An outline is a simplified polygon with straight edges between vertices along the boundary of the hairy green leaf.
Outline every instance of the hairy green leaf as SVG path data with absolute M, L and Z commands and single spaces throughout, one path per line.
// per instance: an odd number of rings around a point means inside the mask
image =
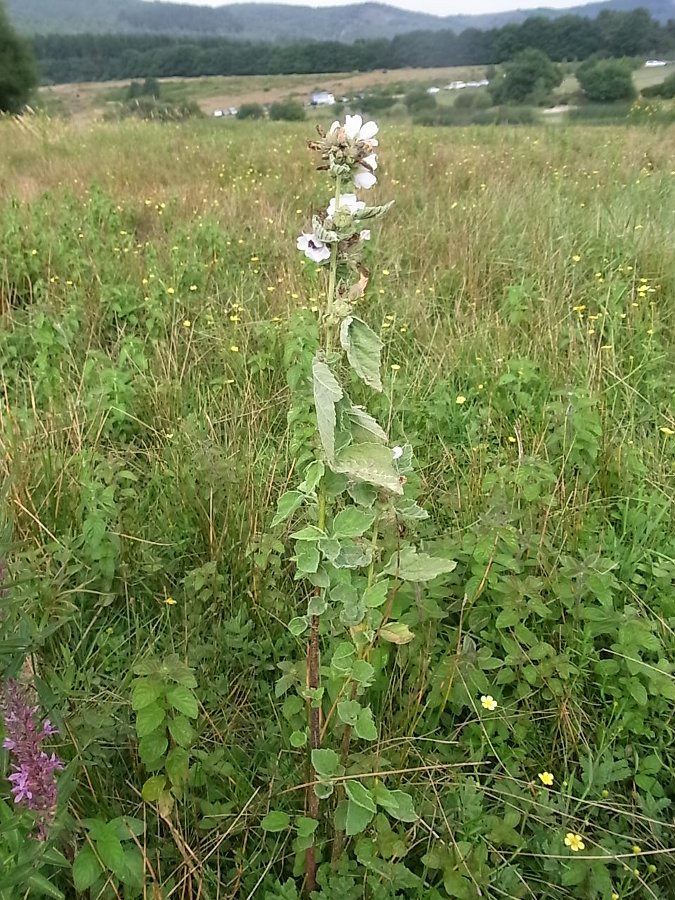
M 350 364 L 356 373 L 365 383 L 378 392 L 382 392 L 382 384 L 380 374 L 380 365 L 383 343 L 377 334 L 362 320 L 352 316 L 347 316 L 342 322 L 340 330 L 340 342 L 347 355 Z
M 369 483 L 384 488 L 392 493 L 402 495 L 403 489 L 400 476 L 395 468 L 391 450 L 382 444 L 372 443 L 352 444 L 340 450 L 336 457 L 334 466 L 336 470 L 357 480 Z
M 329 462 L 333 461 L 335 454 L 336 403 L 342 399 L 343 391 L 334 375 L 324 362 L 315 357 L 312 364 L 313 376 L 313 389 L 318 428 L 323 447 Z
M 413 547 L 405 547 L 394 553 L 382 571 L 386 574 L 395 576 L 402 580 L 414 582 L 425 582 L 433 579 L 440 575 L 452 572 L 457 566 L 457 562 L 432 556 L 423 552 L 419 552 Z
M 294 513 L 301 505 L 305 499 L 305 495 L 299 491 L 292 490 L 285 493 L 278 499 L 277 510 L 270 527 L 274 527 L 282 523 Z

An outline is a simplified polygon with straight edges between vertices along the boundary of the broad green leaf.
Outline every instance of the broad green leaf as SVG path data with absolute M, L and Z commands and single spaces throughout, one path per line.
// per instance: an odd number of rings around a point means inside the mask
M 311 597 L 308 603 L 308 616 L 321 616 L 326 610 L 328 605 L 324 594 Z
M 137 712 L 136 719 L 136 731 L 139 738 L 142 738 L 149 734 L 157 728 L 164 722 L 166 713 L 164 709 L 155 702 L 142 708 Z
M 443 871 L 443 885 L 446 892 L 450 898 L 456 898 L 456 900 L 474 900 L 477 896 L 472 883 L 469 879 L 460 874 L 455 867 L 446 867 Z
M 356 652 L 354 645 L 348 642 L 341 642 L 336 648 L 332 657 L 331 666 L 335 671 L 341 674 L 346 674 L 351 671 L 353 663 L 353 658 Z
M 424 520 L 429 518 L 428 512 L 421 507 L 414 501 L 408 498 L 396 498 L 394 505 L 397 512 L 403 519 L 410 520 Z
M 360 624 L 366 616 L 366 608 L 361 599 L 355 597 L 353 601 L 345 603 L 340 611 L 339 617 L 342 624 L 348 627 L 353 627 Z
M 166 784 L 166 776 L 162 775 L 158 775 L 147 779 L 142 788 L 142 795 L 144 802 L 153 803 L 157 802 Z
M 355 538 L 361 536 L 372 527 L 375 520 L 375 513 L 354 507 L 348 507 L 339 512 L 335 517 L 333 523 L 333 532 L 336 537 L 341 538 Z
M 124 853 L 124 875 L 120 876 L 120 880 L 125 884 L 137 890 L 142 890 L 144 881 L 144 862 L 143 857 L 140 851 L 136 846 L 125 848 Z
M 366 482 L 383 488 L 395 494 L 403 494 L 401 478 L 395 468 L 393 460 L 392 452 L 388 447 L 375 443 L 363 443 L 361 444 L 352 444 L 340 450 L 335 459 L 334 467 L 336 471 L 347 475 L 357 480 Z
M 96 841 L 96 851 L 99 856 L 102 863 L 120 879 L 125 872 L 125 868 L 124 851 L 121 842 L 112 829 L 107 829 L 104 834 L 100 835 Z
M 320 460 L 313 460 L 308 466 L 305 472 L 305 477 L 303 481 L 299 486 L 299 490 L 309 494 L 314 492 L 324 474 L 325 470 L 324 463 Z
M 330 797 L 334 792 L 335 787 L 333 782 L 318 782 L 312 787 L 315 794 L 320 800 L 324 800 Z
M 356 682 L 364 687 L 368 687 L 373 683 L 375 676 L 375 670 L 373 666 L 365 660 L 355 660 L 351 667 L 351 676 Z
M 419 552 L 413 547 L 405 547 L 393 554 L 389 561 L 382 571 L 383 574 L 389 574 L 397 577 L 402 580 L 414 582 L 425 582 L 433 579 L 440 575 L 452 572 L 458 564 L 454 561 L 435 557 L 423 552 Z
M 406 624 L 398 622 L 391 622 L 381 627 L 379 631 L 379 637 L 383 640 L 390 643 L 401 645 L 408 643 L 414 639 L 414 633 L 412 633 Z
M 308 738 L 306 731 L 301 731 L 297 730 L 299 731 L 295 731 L 291 734 L 289 739 L 291 744 L 294 748 L 301 748 L 307 744 Z
M 184 686 L 179 684 L 168 689 L 167 694 L 168 701 L 174 710 L 190 718 L 196 718 L 198 715 L 198 703 L 196 698 L 190 689 Z
M 361 406 L 351 406 L 347 413 L 347 415 L 351 423 L 352 436 L 356 442 L 380 442 L 386 444 L 388 441 L 388 437 L 385 431 L 373 417 Z
M 275 810 L 270 812 L 262 819 L 261 826 L 264 831 L 274 833 L 281 832 L 286 830 L 290 827 L 291 817 L 286 812 Z
M 65 900 L 65 896 L 62 891 L 57 888 L 46 876 L 39 872 L 32 872 L 28 878 L 29 892 L 23 896 L 33 897 L 37 895 L 47 896 L 53 898 L 53 900 Z
M 382 384 L 380 374 L 381 353 L 383 344 L 378 335 L 363 321 L 355 317 L 347 316 L 342 322 L 340 330 L 340 342 L 347 355 L 350 364 L 358 376 L 368 385 L 376 391 L 382 392 Z
M 355 780 L 349 780 L 345 782 L 345 791 L 348 797 L 351 801 L 373 813 L 376 812 L 376 805 L 369 790 L 363 785 L 361 781 Z
M 318 428 L 323 447 L 329 462 L 333 461 L 335 454 L 335 437 L 336 417 L 335 404 L 343 398 L 343 392 L 337 380 L 327 365 L 315 356 L 312 363 L 313 375 L 313 388 Z
M 331 778 L 337 775 L 340 771 L 341 767 L 337 753 L 331 749 L 315 749 L 311 751 L 311 755 L 312 765 L 315 771 L 320 778 Z
M 290 535 L 291 538 L 297 541 L 312 542 L 316 542 L 327 537 L 326 533 L 314 525 L 308 525 Z
M 351 726 L 355 726 L 362 710 L 362 708 L 359 702 L 355 700 L 345 700 L 347 701 L 342 701 L 337 704 L 337 711 L 338 717 L 342 723 Z
M 306 631 L 309 626 L 308 616 L 302 616 L 300 617 L 293 617 L 288 624 L 288 629 L 294 636 L 299 637 Z
M 157 761 L 163 757 L 168 747 L 168 740 L 165 729 L 157 729 L 144 737 L 139 742 L 138 749 L 139 755 L 143 763 L 148 767 L 152 767 Z
M 345 832 L 349 837 L 363 832 L 372 820 L 374 812 L 356 803 L 350 799 L 346 804 L 345 827 Z
M 86 844 L 77 854 L 73 863 L 72 873 L 75 890 L 80 894 L 92 886 L 102 874 L 103 870 L 90 846 Z
M 362 709 L 354 726 L 354 732 L 361 739 L 369 741 L 374 741 L 378 739 L 378 734 L 371 708 L 367 707 Z
M 283 522 L 297 510 L 305 500 L 305 495 L 299 491 L 294 490 L 285 492 L 279 499 L 277 506 L 277 511 L 271 523 L 271 527 L 275 527 Z
M 131 840 L 133 835 L 139 836 L 145 832 L 145 825 L 142 820 L 128 816 L 121 816 L 109 821 L 108 826 L 114 828 L 117 836 L 121 841 Z
M 174 747 L 169 753 L 165 765 L 165 769 L 173 787 L 176 788 L 181 787 L 187 779 L 189 771 L 189 755 L 187 750 L 181 747 Z
M 320 560 L 320 554 L 318 548 L 314 543 L 307 541 L 298 541 L 295 548 L 295 554 L 294 558 L 298 573 L 307 574 L 313 574 L 318 571 Z
M 339 569 L 353 569 L 362 568 L 368 566 L 372 560 L 373 556 L 373 550 L 371 546 L 356 543 L 349 539 L 343 539 L 338 555 L 332 561 L 333 565 Z
M 304 816 L 299 816 L 295 821 L 295 826 L 299 835 L 305 836 L 309 836 L 314 834 L 319 824 L 318 820 Z
M 168 727 L 171 736 L 176 743 L 183 747 L 190 747 L 195 738 L 195 732 L 189 720 L 184 715 L 178 715 L 169 719 Z
M 385 603 L 388 595 L 390 583 L 388 579 L 382 579 L 371 586 L 364 591 L 362 599 L 367 608 L 377 608 Z
M 389 790 L 381 783 L 377 783 L 373 788 L 371 792 L 374 799 L 377 804 L 386 810 L 391 817 L 404 822 L 413 822 L 417 820 L 412 799 L 407 793 L 399 790 Z
M 162 692 L 162 686 L 160 682 L 148 679 L 139 679 L 134 682 L 132 690 L 132 707 L 135 712 L 148 706 L 158 699 Z
M 361 482 L 351 482 L 347 488 L 349 494 L 355 503 L 366 508 L 372 508 L 379 495 L 375 486 Z
M 163 818 L 167 819 L 170 815 L 175 803 L 175 796 L 168 790 L 163 790 L 157 800 L 157 807 L 159 815 Z

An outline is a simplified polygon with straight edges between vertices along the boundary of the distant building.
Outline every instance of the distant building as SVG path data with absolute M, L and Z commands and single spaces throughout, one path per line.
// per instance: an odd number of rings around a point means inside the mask
M 336 101 L 334 96 L 331 92 L 324 91 L 313 92 L 310 98 L 310 105 L 315 106 L 329 106 L 334 105 Z
M 440 92 L 440 88 L 433 86 L 427 89 L 426 93 L 431 95 L 436 94 Z

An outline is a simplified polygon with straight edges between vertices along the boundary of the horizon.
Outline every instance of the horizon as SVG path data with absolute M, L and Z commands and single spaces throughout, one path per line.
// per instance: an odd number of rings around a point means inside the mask
M 418 2 L 402 0 L 380 3 L 380 0 L 310 0 L 270 0 L 273 5 L 308 6 L 314 8 L 322 8 L 359 5 L 359 2 L 375 2 L 409 12 L 424 13 L 441 17 L 460 15 L 467 16 L 524 10 L 529 11 L 537 9 L 562 9 L 575 7 L 581 4 L 567 0 L 551 0 L 543 3 L 539 0 L 519 0 L 515 4 L 509 0 L 447 0 L 418 0 Z M 234 0 L 234 2 L 223 2 L 223 0 L 144 0 L 144 2 L 167 3 L 174 2 L 196 6 L 222 7 L 235 5 L 247 0 Z M 253 2 L 265 3 L 265 0 L 253 0 Z

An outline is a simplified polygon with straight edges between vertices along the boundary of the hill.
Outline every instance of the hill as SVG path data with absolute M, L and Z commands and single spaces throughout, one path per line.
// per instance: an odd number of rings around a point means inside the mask
M 647 9 L 655 20 L 662 22 L 675 18 L 675 0 L 608 0 L 564 9 L 514 10 L 495 14 L 440 16 L 413 12 L 378 3 L 361 3 L 346 7 L 319 8 L 260 3 L 246 3 L 212 7 L 141 0 L 119 0 L 113 5 L 107 0 L 7 0 L 9 14 L 16 26 L 25 33 L 117 33 L 225 37 L 247 40 L 272 40 L 282 42 L 303 39 L 353 41 L 359 39 L 388 38 L 408 32 L 422 30 L 436 31 L 446 29 L 459 32 L 467 28 L 487 29 L 521 22 L 536 14 L 555 18 L 569 13 L 593 18 L 603 10 L 624 11 L 640 7 Z

